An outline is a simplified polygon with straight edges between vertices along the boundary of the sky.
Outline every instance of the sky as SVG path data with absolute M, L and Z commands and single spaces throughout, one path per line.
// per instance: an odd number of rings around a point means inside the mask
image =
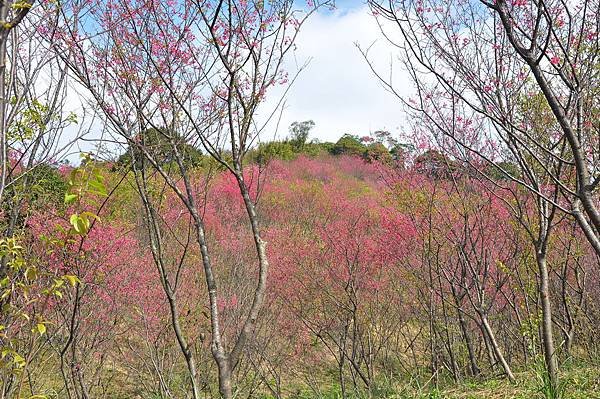
M 264 136 L 269 135 L 284 138 L 288 133 L 288 126 L 295 121 L 313 120 L 315 125 L 310 137 L 325 141 L 336 141 L 342 134 L 347 133 L 363 136 L 378 130 L 397 132 L 403 123 L 401 106 L 397 98 L 385 90 L 373 73 L 356 45 L 366 48 L 372 45 L 369 57 L 382 74 L 389 75 L 390 61 L 394 63 L 394 83 L 402 94 L 408 93 L 410 85 L 406 74 L 402 72 L 397 58 L 398 52 L 382 35 L 378 26 L 367 5 L 358 0 L 338 0 L 334 11 L 323 10 L 310 18 L 302 28 L 296 42 L 297 49 L 286 65 L 291 74 L 308 59 L 308 67 L 303 70 L 288 93 L 283 114 L 278 129 L 268 129 Z M 267 102 L 265 109 L 273 109 L 273 103 Z M 281 97 L 275 95 L 270 101 L 275 102 Z M 263 141 L 274 137 L 262 137 Z

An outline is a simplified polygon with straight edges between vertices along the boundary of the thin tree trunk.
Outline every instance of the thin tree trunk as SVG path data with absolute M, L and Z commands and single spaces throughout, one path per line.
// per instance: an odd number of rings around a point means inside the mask
M 7 43 L 9 34 L 9 30 L 3 28 L 0 32 L 0 169 L 0 202 L 2 201 L 7 180 L 8 164 L 7 154 L 6 125 L 6 113 L 8 101 L 6 91 L 6 61 Z M 0 6 L 0 19 L 6 22 L 9 6 L 4 0 Z
M 480 313 L 481 321 L 493 350 L 498 360 L 501 364 L 508 378 L 513 384 L 516 380 L 509 365 L 504 356 L 500 347 L 495 337 L 495 335 L 491 327 L 485 314 Z
M 543 344 L 545 361 L 549 380 L 553 387 L 556 388 L 558 381 L 557 372 L 558 368 L 553 338 L 552 321 L 552 314 L 549 290 L 549 278 L 547 266 L 545 250 L 542 249 L 536 252 L 536 260 L 538 265 L 540 276 L 540 296 L 542 311 L 542 322 L 541 329 Z
M 459 322 L 461 330 L 467 349 L 472 376 L 476 376 L 480 374 L 480 370 L 477 364 L 477 361 L 474 352 L 472 343 L 471 338 L 468 332 L 467 325 L 462 309 L 459 304 L 457 299 L 457 309 Z

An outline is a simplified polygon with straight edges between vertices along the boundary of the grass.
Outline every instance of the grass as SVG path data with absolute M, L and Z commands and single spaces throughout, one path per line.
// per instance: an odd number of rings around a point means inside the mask
M 383 384 L 369 392 L 361 392 L 348 395 L 348 399 L 471 399 L 550 399 L 555 393 L 549 391 L 538 369 L 516 374 L 517 383 L 512 384 L 507 380 L 502 378 L 483 380 L 485 381 L 468 380 L 458 384 L 446 384 L 436 388 L 413 379 L 406 383 L 400 384 Z M 560 377 L 560 385 L 557 393 L 560 399 L 600 399 L 600 367 L 576 365 L 563 365 Z M 290 397 L 298 399 L 342 399 L 339 387 L 335 386 L 320 388 L 322 393 L 316 394 L 311 391 L 298 392 Z

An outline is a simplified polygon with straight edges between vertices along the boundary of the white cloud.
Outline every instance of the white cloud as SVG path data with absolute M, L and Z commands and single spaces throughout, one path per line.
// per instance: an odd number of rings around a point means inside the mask
M 316 125 L 311 134 L 311 138 L 317 138 L 322 141 L 336 141 L 344 132 L 363 136 L 380 129 L 396 132 L 403 124 L 402 108 L 397 98 L 385 90 L 373 73 L 357 47 L 357 42 L 363 49 L 373 44 L 369 52 L 369 58 L 380 73 L 389 74 L 390 62 L 394 62 L 394 86 L 403 94 L 409 92 L 410 82 L 399 66 L 398 50 L 388 43 L 366 5 L 346 11 L 323 12 L 311 17 L 303 27 L 296 43 L 297 47 L 292 59 L 287 61 L 290 72 L 311 58 L 309 65 L 301 74 L 288 94 L 277 137 L 281 138 L 287 136 L 287 128 L 293 121 L 314 120 Z M 273 138 L 275 128 L 271 126 L 262 137 L 266 140 Z M 274 104 L 268 101 L 263 110 L 272 109 Z

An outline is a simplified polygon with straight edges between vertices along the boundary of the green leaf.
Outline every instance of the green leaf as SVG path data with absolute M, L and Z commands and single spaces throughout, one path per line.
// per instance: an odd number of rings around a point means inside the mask
M 88 190 L 92 193 L 99 194 L 97 195 L 107 196 L 108 194 L 106 189 L 103 183 L 97 180 L 92 180 L 89 182 L 90 190 Z
M 91 212 L 86 212 L 88 211 L 80 213 L 80 216 L 85 222 L 87 226 L 87 229 L 91 228 L 91 219 L 96 219 L 94 220 L 100 221 L 101 220 L 99 216 Z
M 76 114 L 73 112 L 71 112 L 68 116 L 66 120 L 70 123 L 78 124 L 76 123 L 78 123 L 77 114 Z
M 71 204 L 77 200 L 78 196 L 77 194 L 71 194 L 67 193 L 65 194 L 64 203 L 67 205 Z
M 13 355 L 13 359 L 14 363 L 16 363 L 18 367 L 23 367 L 26 361 L 25 360 L 22 356 L 17 353 L 14 353 Z
M 83 214 L 80 215 L 76 213 L 70 216 L 70 223 L 73 227 L 76 233 L 83 236 L 88 232 L 90 225 L 89 219 L 88 219 L 87 215 Z
M 69 220 L 71 225 L 76 229 L 77 229 L 77 227 L 79 216 L 77 213 L 71 215 Z
M 66 275 L 62 277 L 67 280 L 71 285 L 71 286 L 75 286 L 76 284 L 81 282 L 79 278 L 77 276 L 71 275 Z
M 38 323 L 36 326 L 36 328 L 39 334 L 42 335 L 46 333 L 46 326 L 42 323 Z

